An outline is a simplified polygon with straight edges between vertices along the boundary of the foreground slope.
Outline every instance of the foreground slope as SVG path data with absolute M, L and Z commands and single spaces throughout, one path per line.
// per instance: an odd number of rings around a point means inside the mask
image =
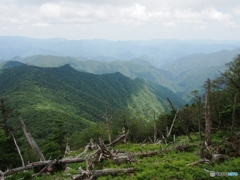
M 89 73 L 80 72 L 67 65 L 57 68 L 45 68 L 24 65 L 0 70 L 0 96 L 4 97 L 12 101 L 16 104 L 18 109 L 30 128 L 35 128 L 34 131 L 39 138 L 44 137 L 47 130 L 51 130 L 51 123 L 55 120 L 60 120 L 67 121 L 69 128 L 77 130 L 86 126 L 90 123 L 103 120 L 102 116 L 105 110 L 105 102 L 109 103 L 110 112 L 119 111 L 122 113 L 136 114 L 147 117 L 152 109 L 160 113 L 165 111 L 168 108 L 167 97 L 171 99 L 175 105 L 181 106 L 183 101 L 172 93 L 169 89 L 149 83 L 142 79 L 138 79 L 132 80 L 124 76 L 119 72 L 111 74 L 97 75 Z

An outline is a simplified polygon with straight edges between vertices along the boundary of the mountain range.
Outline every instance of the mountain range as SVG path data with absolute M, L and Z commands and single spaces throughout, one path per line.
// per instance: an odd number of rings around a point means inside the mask
M 224 71 L 225 67 L 225 63 L 230 62 L 236 55 L 240 53 L 240 43 L 237 41 L 224 41 L 220 42 L 201 40 L 192 41 L 172 40 L 128 41 L 84 40 L 77 41 L 60 39 L 34 39 L 23 37 L 0 37 L 0 77 L 0 96 L 11 100 L 25 120 L 30 129 L 34 129 L 35 136 L 40 139 L 45 136 L 46 131 L 51 131 L 51 125 L 54 120 L 59 120 L 68 121 L 69 128 L 73 130 L 78 130 L 98 121 L 103 121 L 102 117 L 105 112 L 105 104 L 107 103 L 110 111 L 114 114 L 128 114 L 146 119 L 152 119 L 153 110 L 160 114 L 171 110 L 167 98 L 169 98 L 176 107 L 180 107 L 186 104 L 188 94 L 193 90 L 203 90 L 203 84 L 207 78 L 213 79 L 220 75 L 220 71 Z
M 119 41 L 97 40 L 71 40 L 54 38 L 56 39 L 37 39 L 24 37 L 6 36 L 0 36 L 0 59 L 9 60 L 16 56 L 26 57 L 40 54 L 45 55 L 63 56 L 80 57 L 84 59 L 103 61 L 125 60 L 129 60 L 137 58 L 148 57 L 144 59 L 153 65 L 158 67 L 182 57 L 196 53 L 210 53 L 222 50 L 231 50 L 240 48 L 240 41 L 226 41 L 204 40 L 178 40 L 170 39 L 138 41 Z
M 108 104 L 110 113 L 114 114 L 114 112 L 133 115 L 147 119 L 152 117 L 153 110 L 159 114 L 170 110 L 170 107 L 167 98 L 171 99 L 173 103 L 177 107 L 183 106 L 185 102 L 180 98 L 175 95 L 172 91 L 162 86 L 148 82 L 141 78 L 131 79 L 118 72 L 99 75 L 85 72 L 81 72 L 74 69 L 69 65 L 65 65 L 57 68 L 45 68 L 27 65 L 13 61 L 8 61 L 1 70 L 0 75 L 0 96 L 11 100 L 13 104 L 16 104 L 18 111 L 25 120 L 30 129 L 34 129 L 35 135 L 38 139 L 44 137 L 45 129 L 50 130 L 51 121 L 60 120 L 68 121 L 69 128 L 76 130 L 85 127 L 94 122 L 102 121 L 105 110 L 105 103 Z
M 83 59 L 82 58 L 64 57 L 49 55 L 38 55 L 26 57 L 14 57 L 11 61 L 16 61 L 31 65 L 42 67 L 59 67 L 68 64 L 75 69 L 79 71 L 92 73 L 97 74 L 101 74 L 119 72 L 128 77 L 132 79 L 139 78 L 143 78 L 148 81 L 165 87 L 176 93 L 185 99 L 185 95 L 196 89 L 203 89 L 203 84 L 207 78 L 214 79 L 220 75 L 220 71 L 224 71 L 226 63 L 231 61 L 236 55 L 240 53 L 240 48 L 233 50 L 222 50 L 217 52 L 205 54 L 203 53 L 194 54 L 179 58 L 174 61 L 167 63 L 159 68 L 156 67 L 149 62 L 146 57 L 136 58 L 131 60 L 125 61 L 113 61 L 109 62 L 89 60 Z

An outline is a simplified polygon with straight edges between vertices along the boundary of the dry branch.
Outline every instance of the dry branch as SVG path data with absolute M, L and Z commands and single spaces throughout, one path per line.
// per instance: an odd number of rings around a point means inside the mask
M 84 154 L 89 150 L 96 150 L 97 149 L 97 145 L 95 144 L 94 143 L 92 138 L 91 137 L 90 141 L 85 147 L 84 151 L 77 156 L 77 158 L 78 158 Z
M 127 132 L 118 136 L 117 138 L 107 145 L 107 147 L 114 145 L 121 142 L 126 142 L 127 136 L 128 138 L 129 131 L 127 131 Z
M 24 165 L 25 167 L 25 165 L 22 154 L 21 153 L 20 149 L 13 134 L 12 132 L 12 136 L 16 147 L 18 151 L 18 153 L 21 159 L 23 167 Z
M 35 152 L 38 156 L 40 160 L 40 161 L 44 161 L 46 160 L 43 154 L 40 149 L 31 135 L 31 134 L 28 130 L 25 124 L 24 123 L 22 118 L 20 116 L 19 119 L 20 120 L 23 131 L 30 145 Z
M 167 138 L 168 137 L 172 134 L 171 133 L 173 127 L 178 114 L 178 109 L 175 114 L 174 118 L 169 131 L 167 134 Z
M 202 159 L 201 159 L 195 162 L 187 164 L 187 166 L 194 166 L 198 164 L 207 164 L 212 165 L 211 161 L 205 158 L 204 158 Z

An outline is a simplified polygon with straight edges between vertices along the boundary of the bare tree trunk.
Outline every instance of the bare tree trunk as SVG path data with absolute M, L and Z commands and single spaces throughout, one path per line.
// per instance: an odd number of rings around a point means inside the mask
M 236 93 L 234 98 L 234 102 L 232 116 L 232 120 L 231 133 L 232 137 L 234 134 L 234 130 L 236 123 L 236 114 L 235 116 L 236 112 L 236 108 L 237 98 L 237 93 Z
M 169 130 L 167 125 L 166 128 L 166 138 L 169 133 Z
M 15 145 L 17 149 L 22 162 L 23 167 L 25 167 L 25 164 L 20 150 L 15 138 L 12 132 L 12 135 Z
M 201 130 L 201 98 L 199 95 L 198 99 L 199 97 L 198 108 L 198 122 L 199 136 L 200 141 L 202 137 Z
M 41 161 L 45 161 L 46 160 L 43 154 L 40 149 L 31 135 L 31 134 L 28 130 L 24 123 L 22 118 L 20 116 L 19 120 L 20 120 L 23 131 L 30 145 L 35 152 L 37 154 Z
M 111 143 L 111 138 L 110 127 L 109 122 L 111 119 L 110 117 L 109 119 L 108 112 L 108 105 L 109 104 L 105 103 L 106 111 L 104 118 L 105 118 L 107 125 L 107 129 L 108 135 L 109 143 Z
M 168 97 L 167 100 L 168 100 L 171 107 L 173 111 L 173 112 L 177 112 L 176 111 L 172 103 Z
M 209 96 L 210 94 L 210 79 L 207 79 L 207 86 L 205 98 L 205 114 L 206 130 L 206 142 L 208 146 L 211 145 L 211 126 L 212 122 L 211 124 L 210 108 Z
M 175 116 L 172 123 L 169 131 L 167 135 L 168 138 L 171 134 L 171 132 L 173 127 L 178 114 L 178 109 L 175 114 Z
M 154 143 L 156 143 L 157 139 L 157 130 L 156 125 L 155 114 L 155 110 L 154 112 Z

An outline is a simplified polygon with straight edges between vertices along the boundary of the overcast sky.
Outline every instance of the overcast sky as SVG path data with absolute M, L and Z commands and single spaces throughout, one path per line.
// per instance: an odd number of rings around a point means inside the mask
M 98 39 L 121 40 L 168 39 L 217 39 L 221 40 L 230 39 L 236 39 L 240 40 L 240 0 L 137 0 L 48 0 L 0 0 L 0 35 L 25 36 L 39 38 L 53 38 L 57 37 L 71 39 Z

